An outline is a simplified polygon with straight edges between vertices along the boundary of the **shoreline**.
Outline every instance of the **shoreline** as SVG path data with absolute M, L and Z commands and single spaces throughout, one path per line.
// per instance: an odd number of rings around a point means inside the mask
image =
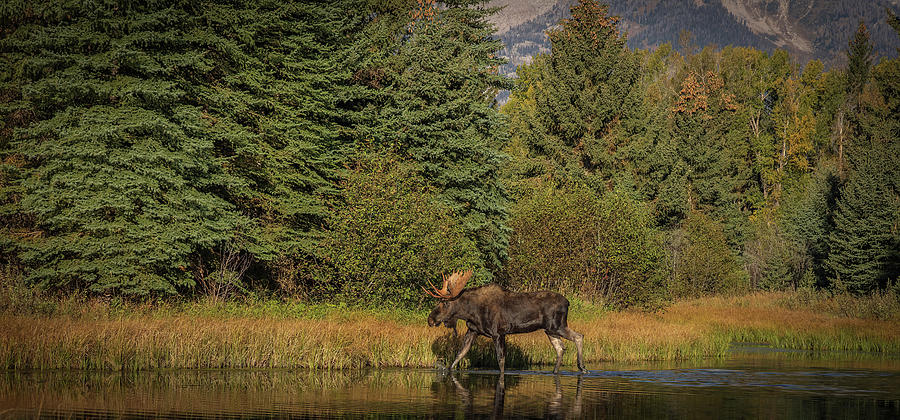
M 453 359 L 459 343 L 445 327 L 427 327 L 424 313 L 337 308 L 288 307 L 299 303 L 284 303 L 261 312 L 249 306 L 231 305 L 242 310 L 197 311 L 193 307 L 179 309 L 148 307 L 114 311 L 102 306 L 77 314 L 0 314 L 0 368 L 8 370 L 72 369 L 110 371 L 165 369 L 279 368 L 338 369 L 404 367 L 433 368 L 439 359 Z M 657 312 L 613 311 L 578 303 L 570 316 L 569 326 L 585 335 L 584 361 L 588 364 L 630 362 L 698 360 L 728 356 L 734 343 L 765 343 L 774 348 L 813 352 L 858 352 L 900 359 L 900 319 L 887 320 L 846 317 L 778 304 L 783 293 L 758 293 L 735 297 L 712 297 L 676 302 Z M 507 366 L 513 370 L 553 365 L 556 357 L 544 332 L 540 332 L 508 336 Z M 492 344 L 481 336 L 460 366 L 464 368 L 489 368 L 497 365 Z M 574 347 L 568 342 L 563 368 L 574 366 Z M 466 329 L 462 323 L 457 328 L 460 334 Z

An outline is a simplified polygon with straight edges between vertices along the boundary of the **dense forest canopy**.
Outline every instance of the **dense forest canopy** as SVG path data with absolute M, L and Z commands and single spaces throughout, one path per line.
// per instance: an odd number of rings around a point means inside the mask
M 875 58 L 866 26 L 860 22 L 846 47 L 847 66 L 827 70 L 819 60 L 797 65 L 786 52 L 730 47 L 677 52 L 668 44 L 652 50 L 629 49 L 617 18 L 601 2 L 583 0 L 548 34 L 552 48 L 518 69 L 515 81 L 499 75 L 501 45 L 488 18 L 495 11 L 474 0 L 341 0 L 337 2 L 248 0 L 200 2 L 168 1 L 35 4 L 15 1 L 2 7 L 0 87 L 0 258 L 7 282 L 17 278 L 42 289 L 133 297 L 206 294 L 219 299 L 257 289 L 293 296 L 375 304 L 419 305 L 425 299 L 419 287 L 453 269 L 474 268 L 474 285 L 496 280 L 514 289 L 554 288 L 618 306 L 651 305 L 676 297 L 755 289 L 812 288 L 860 293 L 897 287 L 900 263 L 900 58 Z M 513 89 L 508 103 L 500 109 L 494 97 L 503 89 Z M 883 17 L 900 34 L 897 18 L 889 9 Z

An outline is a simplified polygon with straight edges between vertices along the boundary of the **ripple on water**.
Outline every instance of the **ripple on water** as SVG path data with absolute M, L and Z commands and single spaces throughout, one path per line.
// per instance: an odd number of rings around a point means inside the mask
M 158 418 L 207 417 L 356 417 L 399 416 L 424 417 L 629 418 L 683 417 L 700 418 L 781 418 L 810 417 L 900 418 L 900 367 L 892 360 L 864 363 L 743 359 L 733 359 L 682 364 L 630 365 L 599 364 L 584 376 L 568 370 L 557 376 L 546 370 L 509 371 L 502 379 L 496 370 L 461 371 L 450 375 L 438 370 L 402 369 L 335 371 L 263 370 L 179 371 L 112 373 L 66 371 L 0 373 L 0 414 L 27 417 L 44 414 L 65 417 L 154 417 Z

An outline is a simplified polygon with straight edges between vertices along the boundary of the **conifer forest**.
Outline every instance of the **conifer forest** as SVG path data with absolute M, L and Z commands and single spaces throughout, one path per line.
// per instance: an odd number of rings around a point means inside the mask
M 827 293 L 900 295 L 900 57 L 875 55 L 864 23 L 847 36 L 844 65 L 800 62 L 782 50 L 664 44 L 651 50 L 629 49 L 617 20 L 600 1 L 581 0 L 548 35 L 552 47 L 508 78 L 498 73 L 503 46 L 487 18 L 497 11 L 476 0 L 288 0 L 39 2 L 11 0 L 0 6 L 0 266 L 4 282 L 51 293 L 136 299 L 231 298 L 255 294 L 363 306 L 420 308 L 432 303 L 421 289 L 452 270 L 474 269 L 471 286 L 496 282 L 515 290 L 550 289 L 616 308 L 653 308 L 681 298 L 760 291 L 811 290 Z M 883 10 L 883 17 L 900 36 L 897 11 Z M 509 100 L 501 104 L 496 95 L 509 90 Z

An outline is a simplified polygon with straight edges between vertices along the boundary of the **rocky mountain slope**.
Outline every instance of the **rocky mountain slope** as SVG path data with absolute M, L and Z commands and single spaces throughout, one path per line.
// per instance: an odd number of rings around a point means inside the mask
M 885 22 L 885 8 L 900 12 L 900 0 L 609 0 L 611 14 L 621 16 L 621 27 L 628 35 L 628 43 L 631 48 L 653 48 L 668 41 L 678 48 L 693 46 L 701 48 L 706 45 L 727 46 L 749 46 L 768 51 L 778 48 L 787 50 L 795 60 L 802 63 L 812 59 L 819 59 L 829 65 L 842 65 L 848 41 L 860 20 L 866 22 L 878 56 L 896 56 L 900 43 L 900 39 Z M 491 0 L 489 6 L 506 6 L 492 20 L 498 28 L 498 34 L 507 47 L 505 54 L 511 61 L 501 70 L 508 74 L 514 74 L 516 66 L 529 61 L 536 54 L 549 51 L 549 43 L 544 32 L 568 16 L 570 7 L 578 0 Z M 693 34 L 692 43 L 679 42 L 679 35 L 683 29 Z

